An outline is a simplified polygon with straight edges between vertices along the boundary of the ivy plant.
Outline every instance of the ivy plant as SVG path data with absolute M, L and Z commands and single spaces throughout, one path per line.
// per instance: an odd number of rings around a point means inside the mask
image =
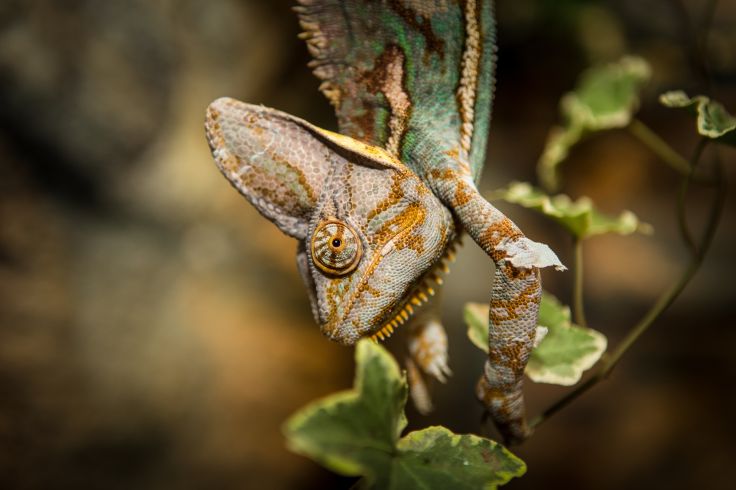
M 736 118 L 728 112 L 722 104 L 703 95 L 689 97 L 685 92 L 677 90 L 664 93 L 660 97 L 660 102 L 667 107 L 687 109 L 690 113 L 696 117 L 696 128 L 698 133 L 703 136 L 736 147 Z
M 356 349 L 356 371 L 354 389 L 332 395 L 312 403 L 295 414 L 285 423 L 284 430 L 290 449 L 310 457 L 336 473 L 348 476 L 363 476 L 359 488 L 400 489 L 422 488 L 428 490 L 494 488 L 524 474 L 526 467 L 522 461 L 501 445 L 489 439 L 473 435 L 458 435 L 443 427 L 430 427 L 400 436 L 408 423 L 404 412 L 408 388 L 405 375 L 401 373 L 395 360 L 384 348 L 370 340 L 364 339 L 359 342 Z

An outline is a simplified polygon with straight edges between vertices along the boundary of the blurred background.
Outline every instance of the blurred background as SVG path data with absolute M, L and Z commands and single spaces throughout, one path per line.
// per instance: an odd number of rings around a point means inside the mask
M 352 385 L 352 351 L 325 340 L 315 326 L 295 264 L 295 243 L 258 215 L 219 174 L 209 154 L 203 131 L 204 108 L 222 94 L 284 110 L 331 129 L 335 118 L 305 64 L 309 60 L 290 1 L 4 0 L 0 5 L 0 488 L 268 488 L 348 488 L 353 480 L 335 476 L 285 449 L 279 425 L 306 402 Z M 631 350 L 609 379 L 539 428 L 536 436 L 515 451 L 528 463 L 528 473 L 508 488 L 733 488 L 732 468 L 736 457 L 736 328 L 734 317 L 735 188 L 731 185 L 726 212 L 706 264 L 678 301 Z M 498 0 L 499 45 L 498 84 L 483 190 L 491 190 L 514 180 L 532 180 L 550 126 L 558 122 L 558 101 L 586 66 L 634 52 L 653 64 L 654 80 L 647 86 L 640 117 L 687 157 L 697 142 L 692 119 L 657 104 L 657 94 L 674 87 L 701 94 L 707 87 L 692 34 L 703 24 L 710 0 Z M 565 168 L 567 194 L 591 196 L 605 212 L 629 209 L 656 228 L 654 236 L 596 237 L 585 246 L 588 320 L 615 345 L 663 289 L 675 281 L 687 258 L 673 218 L 678 178 L 625 130 L 595 136 L 576 148 Z M 444 320 L 450 333 L 451 383 L 435 387 L 436 412 L 424 418 L 409 408 L 410 429 L 440 423 L 457 432 L 481 432 L 481 410 L 472 393 L 484 356 L 465 339 L 462 305 L 489 299 L 492 265 L 474 245 L 467 242 L 446 282 Z M 706 63 L 714 96 L 736 113 L 736 2 L 722 0 L 716 5 Z M 530 237 L 549 243 L 570 264 L 570 244 L 564 233 L 525 209 L 502 206 Z M 566 392 L 564 388 L 527 383 L 529 412 L 534 415 Z M 569 302 L 571 274 L 545 272 L 546 287 Z M 709 193 L 695 189 L 689 202 L 692 222 L 700 222 L 709 204 Z M 731 182 L 736 181 L 736 150 L 720 149 Z M 387 344 L 403 358 L 401 338 Z

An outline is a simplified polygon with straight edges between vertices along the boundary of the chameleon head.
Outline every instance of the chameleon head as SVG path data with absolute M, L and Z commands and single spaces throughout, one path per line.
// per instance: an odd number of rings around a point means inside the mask
M 248 201 L 285 233 L 299 240 L 297 261 L 309 293 L 314 315 L 325 335 L 343 344 L 351 344 L 382 329 L 404 306 L 423 277 L 441 257 L 454 232 L 453 220 L 449 212 L 413 172 L 385 151 L 342 135 L 323 130 L 285 113 L 224 98 L 213 102 L 207 110 L 206 129 L 211 149 L 220 170 Z

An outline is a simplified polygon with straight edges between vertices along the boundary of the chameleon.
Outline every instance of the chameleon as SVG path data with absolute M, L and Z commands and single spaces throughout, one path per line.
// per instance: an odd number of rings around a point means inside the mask
M 228 98 L 217 99 L 208 106 L 204 128 L 216 165 L 228 181 L 265 217 L 298 242 L 296 261 L 310 298 L 311 309 L 323 335 L 343 345 L 354 345 L 360 338 L 386 339 L 401 325 L 409 323 L 409 378 L 418 382 L 423 374 L 444 381 L 449 374 L 446 334 L 434 304 L 417 314 L 438 290 L 462 234 L 468 234 L 495 263 L 489 319 L 489 354 L 475 391 L 508 444 L 522 442 L 531 432 L 525 417 L 522 388 L 523 372 L 537 335 L 537 315 L 542 291 L 540 268 L 565 269 L 549 246 L 527 239 L 520 228 L 482 196 L 477 187 L 485 161 L 494 83 L 496 29 L 492 2 L 483 0 L 299 0 L 296 11 L 312 60 L 309 65 L 321 83 L 319 88 L 337 112 L 338 134 L 281 111 Z M 422 389 L 411 390 L 422 406 Z

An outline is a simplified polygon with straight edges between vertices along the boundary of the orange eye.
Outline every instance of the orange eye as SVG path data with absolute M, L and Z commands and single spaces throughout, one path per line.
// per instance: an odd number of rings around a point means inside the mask
M 357 265 L 362 255 L 362 247 L 361 242 L 357 234 L 348 224 L 336 219 L 328 219 L 318 225 L 312 237 L 311 248 L 313 262 L 324 272 L 331 275 L 345 275 L 353 271 Z

